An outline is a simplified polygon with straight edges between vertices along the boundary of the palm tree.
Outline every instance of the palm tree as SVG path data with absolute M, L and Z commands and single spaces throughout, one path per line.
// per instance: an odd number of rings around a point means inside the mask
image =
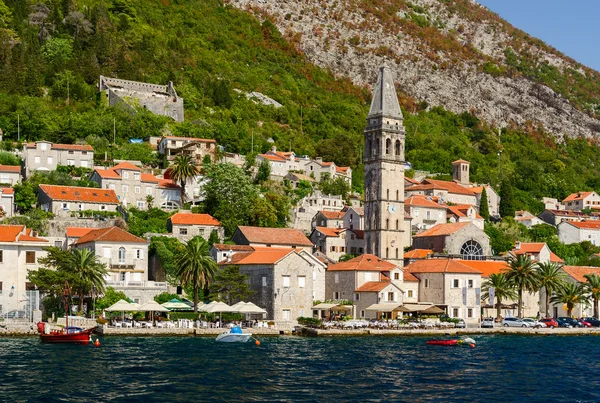
M 491 274 L 482 284 L 482 292 L 483 290 L 482 298 L 485 299 L 490 300 L 491 288 L 496 300 L 497 318 L 500 319 L 501 315 L 501 305 L 503 300 L 513 300 L 517 298 L 517 294 L 514 289 L 514 285 L 508 281 L 505 274 L 501 273 Z M 488 301 L 493 304 L 495 301 Z
M 586 291 L 582 283 L 572 283 L 570 282 L 565 284 L 565 286 L 556 291 L 555 295 L 551 297 L 550 302 L 556 303 L 565 304 L 567 308 L 567 316 L 571 317 L 572 311 L 576 304 L 584 304 L 588 302 L 588 298 L 586 295 Z
M 191 285 L 194 290 L 194 312 L 197 312 L 198 302 L 198 291 L 201 286 L 204 289 L 208 287 L 212 279 L 215 275 L 218 269 L 218 265 L 209 255 L 210 246 L 202 237 L 196 237 L 187 242 L 184 250 L 175 258 L 176 270 L 176 275 L 181 281 L 183 285 Z
M 154 197 L 151 195 L 147 195 L 146 198 L 147 207 L 148 211 L 152 209 L 154 201 Z
M 518 292 L 518 317 L 522 319 L 523 291 L 529 291 L 531 292 L 539 290 L 539 280 L 535 268 L 535 264 L 528 255 L 523 254 L 516 256 L 511 254 L 508 260 L 508 268 L 504 270 L 507 280 L 515 286 Z
M 83 303 L 84 297 L 90 293 L 93 289 L 98 293 L 104 292 L 106 283 L 105 276 L 107 273 L 106 265 L 99 262 L 94 252 L 88 249 L 78 249 L 74 248 L 69 251 L 68 257 L 64 261 L 60 263 L 61 270 L 68 272 L 76 279 L 76 283 L 71 285 L 79 297 L 79 311 L 83 311 Z
M 598 318 L 598 301 L 600 298 L 600 276 L 593 274 L 585 274 L 584 277 L 587 281 L 584 285 L 585 289 L 590 295 L 593 300 L 594 318 Z
M 191 179 L 198 175 L 199 168 L 195 162 L 190 156 L 186 155 L 179 155 L 175 157 L 172 165 L 167 169 L 171 178 L 181 186 L 181 208 L 184 204 L 185 192 L 186 183 Z
M 551 295 L 564 286 L 564 281 L 566 277 L 565 273 L 562 270 L 563 265 L 559 263 L 549 262 L 544 263 L 538 263 L 535 269 L 538 276 L 539 284 L 540 288 L 545 288 L 545 317 L 550 317 L 549 308 Z

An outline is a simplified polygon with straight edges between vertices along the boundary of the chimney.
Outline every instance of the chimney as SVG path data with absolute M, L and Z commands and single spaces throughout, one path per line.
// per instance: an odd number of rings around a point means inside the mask
M 322 163 L 323 161 L 322 157 L 316 157 L 315 160 L 317 163 Z
M 275 145 L 274 144 L 271 148 L 271 152 L 275 153 L 276 151 L 277 150 Z
M 515 250 L 520 250 L 521 244 L 518 240 L 515 244 Z
M 38 237 L 38 232 L 36 231 L 32 231 L 32 236 L 34 237 Z

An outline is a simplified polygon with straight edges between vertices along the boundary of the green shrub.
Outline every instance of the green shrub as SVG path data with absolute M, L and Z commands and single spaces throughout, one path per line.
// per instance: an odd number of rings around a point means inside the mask
M 298 317 L 297 319 L 299 324 L 304 326 L 311 327 L 320 327 L 322 324 L 322 320 L 310 317 Z

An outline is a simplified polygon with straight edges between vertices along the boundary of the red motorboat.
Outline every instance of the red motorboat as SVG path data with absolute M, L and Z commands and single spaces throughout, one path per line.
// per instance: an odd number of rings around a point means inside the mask
M 86 344 L 90 342 L 91 338 L 91 334 L 94 330 L 94 328 L 84 329 L 77 327 L 69 327 L 68 317 L 69 307 L 70 289 L 68 283 L 66 281 L 64 292 L 66 312 L 65 317 L 65 328 L 58 330 L 50 330 L 46 331 L 46 327 L 50 324 L 39 322 L 37 325 L 40 338 L 42 343 L 65 343 Z
M 467 345 L 473 348 L 475 347 L 475 340 L 474 340 L 470 338 L 466 338 L 464 339 L 459 339 L 439 340 L 435 339 L 431 340 L 429 340 L 425 343 L 428 345 L 441 345 L 446 346 L 463 345 Z

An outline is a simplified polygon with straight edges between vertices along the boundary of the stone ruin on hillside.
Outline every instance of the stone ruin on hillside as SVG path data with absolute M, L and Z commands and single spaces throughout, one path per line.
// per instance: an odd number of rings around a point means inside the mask
M 107 98 L 109 106 L 118 106 L 135 113 L 135 107 L 143 108 L 157 115 L 168 116 L 181 123 L 184 119 L 184 99 L 178 96 L 171 81 L 166 85 L 159 85 L 99 76 L 99 91 L 104 92 Z

